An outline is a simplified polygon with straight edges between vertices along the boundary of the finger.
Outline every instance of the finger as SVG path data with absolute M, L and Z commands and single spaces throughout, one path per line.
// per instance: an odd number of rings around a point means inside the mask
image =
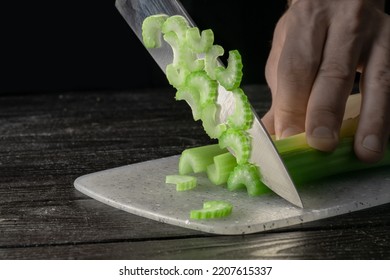
M 353 25 L 349 25 L 344 22 L 335 22 L 330 25 L 328 31 L 328 37 L 324 47 L 322 61 L 313 85 L 307 109 L 306 125 L 307 140 L 308 144 L 314 148 L 324 151 L 331 151 L 338 145 L 339 132 L 344 114 L 346 101 L 352 90 L 357 67 L 362 47 L 362 41 L 360 37 L 351 32 Z
M 275 133 L 277 138 L 284 138 L 304 131 L 305 127 L 306 108 L 313 83 L 321 58 L 322 47 L 324 43 L 326 34 L 326 25 L 317 23 L 321 20 L 312 15 L 305 10 L 307 13 L 290 13 L 286 25 L 288 28 L 286 37 L 279 61 L 277 72 L 277 90 L 274 102 Z
M 275 135 L 274 124 L 274 120 L 273 109 L 271 108 L 262 118 L 261 120 L 263 124 L 267 130 L 269 134 L 274 135 Z
M 277 68 L 285 36 L 284 31 L 284 22 L 285 16 L 283 16 L 278 22 L 275 28 L 272 45 L 267 61 L 265 69 L 265 76 L 272 95 L 273 96 L 276 94 Z M 262 122 L 266 128 L 269 133 L 273 135 L 275 134 L 274 123 L 274 113 L 273 106 L 271 103 L 271 107 L 269 110 L 262 118 Z
M 285 33 L 285 21 L 286 15 L 283 15 L 278 22 L 275 28 L 272 41 L 272 45 L 267 61 L 265 69 L 265 75 L 267 83 L 271 90 L 272 94 L 276 94 L 277 80 L 277 67 L 284 43 L 286 34 Z
M 387 28 L 387 34 L 383 34 L 379 37 L 381 41 L 373 46 L 372 51 L 361 78 L 361 89 L 363 96 L 362 105 L 358 127 L 355 137 L 355 154 L 362 160 L 368 162 L 375 162 L 381 159 L 384 153 L 386 143 L 388 143 L 390 130 L 390 42 L 390 28 Z M 390 26 L 389 20 L 387 25 Z

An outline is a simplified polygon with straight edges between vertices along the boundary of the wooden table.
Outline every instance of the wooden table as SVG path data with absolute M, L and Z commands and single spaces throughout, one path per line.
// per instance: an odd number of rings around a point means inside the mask
M 319 221 L 272 231 L 242 236 L 222 236 L 208 234 L 157 222 L 115 209 L 83 195 L 73 187 L 73 181 L 80 175 L 115 167 L 177 154 L 188 147 L 211 143 L 199 123 L 192 120 L 189 108 L 184 102 L 174 102 L 174 88 L 145 89 L 117 92 L 79 92 L 0 95 L 0 259 L 390 259 L 390 204 Z M 260 116 L 266 111 L 270 104 L 267 86 L 253 85 L 244 88 Z

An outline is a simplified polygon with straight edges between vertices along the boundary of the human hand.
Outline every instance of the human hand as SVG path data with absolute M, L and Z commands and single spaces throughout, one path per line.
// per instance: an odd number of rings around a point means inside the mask
M 324 151 L 332 151 L 337 145 L 339 138 L 339 132 L 344 112 L 346 101 L 352 90 L 357 70 L 361 73 L 360 88 L 363 98 L 359 122 L 355 137 L 354 147 L 356 155 L 363 161 L 372 162 L 379 161 L 389 140 L 390 126 L 390 16 L 384 12 L 384 0 L 293 0 L 291 6 L 280 19 L 275 29 L 272 47 L 266 66 L 266 78 L 272 93 L 272 106 L 262 120 L 267 129 L 278 138 L 282 138 L 306 131 L 308 144 L 314 148 Z

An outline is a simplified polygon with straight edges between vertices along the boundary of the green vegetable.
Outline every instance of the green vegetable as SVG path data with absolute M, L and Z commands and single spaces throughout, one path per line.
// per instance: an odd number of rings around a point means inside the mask
M 195 27 L 194 27 L 187 29 L 186 37 L 187 43 L 189 47 L 193 52 L 198 53 L 204 53 L 208 51 L 212 46 L 214 41 L 214 34 L 212 30 L 211 29 L 203 30 L 200 34 L 199 28 Z
M 169 17 L 168 17 L 163 24 L 161 28 L 163 34 L 172 33 L 174 33 L 177 37 L 179 41 L 180 42 L 184 42 L 186 39 L 186 35 L 188 28 L 189 30 L 189 25 L 187 21 L 183 16 L 179 15 L 174 15 Z
M 390 165 L 390 145 L 387 145 L 384 158 L 380 161 L 374 164 L 364 163 L 357 158 L 353 150 L 353 137 L 342 138 L 337 148 L 332 153 L 323 152 L 313 149 L 307 145 L 305 139 L 302 142 L 296 141 L 305 138 L 299 137 L 295 137 L 288 149 L 286 148 L 289 138 L 286 139 L 275 141 L 276 148 L 281 140 L 283 144 L 283 149 L 280 154 L 295 184 L 299 186 L 306 183 L 311 182 L 327 177 L 343 173 Z
M 170 33 L 165 33 L 163 36 L 164 40 L 170 45 L 173 53 L 173 58 L 172 65 L 176 67 L 181 67 L 185 64 L 184 59 L 183 50 L 184 48 L 182 43 L 174 32 L 168 32 Z
M 209 145 L 185 149 L 182 153 L 179 160 L 179 174 L 183 175 L 193 173 L 205 172 L 207 169 L 207 167 L 213 163 L 213 158 L 216 156 L 227 152 L 227 149 L 221 149 L 217 143 Z
M 143 42 L 146 48 L 157 48 L 161 47 L 162 41 L 161 42 L 162 27 L 165 21 L 167 20 L 168 16 L 164 14 L 156 14 L 158 15 L 153 15 L 148 17 L 143 21 L 142 28 L 142 34 Z
M 190 213 L 190 218 L 193 219 L 208 219 L 225 217 L 231 214 L 232 212 L 233 207 L 231 203 L 225 201 L 221 201 L 215 200 L 213 201 L 208 201 L 204 202 L 203 207 L 202 209 L 194 210 L 193 209 Z
M 209 180 L 215 185 L 220 185 L 225 184 L 228 180 L 230 174 L 237 165 L 235 157 L 229 152 L 227 152 L 213 157 L 213 164 L 207 166 L 207 175 Z
M 248 163 L 236 166 L 229 176 L 227 183 L 227 187 L 230 191 L 234 191 L 246 188 L 248 195 L 253 196 L 257 196 L 266 193 L 270 191 L 268 187 L 262 183 L 260 173 L 258 169 L 255 165 Z
M 214 45 L 206 52 L 205 57 L 205 70 L 211 79 L 212 79 L 216 80 L 216 76 L 215 72 L 216 68 L 220 66 L 218 62 L 218 57 L 222 56 L 224 53 L 224 48 L 219 45 Z
M 181 67 L 175 66 L 173 63 L 166 66 L 166 76 L 168 80 L 169 84 L 170 84 L 176 88 L 180 88 L 184 86 L 186 79 L 190 72 L 188 69 Z
M 228 126 L 224 123 L 219 123 L 217 120 L 217 116 L 219 109 L 219 105 L 213 102 L 209 102 L 203 107 L 202 111 L 202 115 L 201 118 L 203 126 L 204 129 L 206 133 L 211 139 L 215 139 L 220 137 L 223 132 L 226 131 L 227 127 Z
M 230 149 L 236 158 L 237 164 L 243 164 L 248 162 L 250 154 L 250 141 L 249 137 L 246 132 L 241 130 L 237 130 L 229 128 L 223 133 L 219 139 L 219 144 L 221 148 L 226 148 Z
M 197 178 L 193 176 L 185 175 L 167 175 L 166 178 L 166 183 L 169 184 L 175 184 L 176 186 L 176 190 L 179 191 L 186 191 L 195 188 L 197 184 Z
M 209 78 L 205 71 L 197 71 L 189 73 L 186 78 L 185 85 L 179 88 L 176 94 L 176 100 L 185 100 L 191 108 L 194 120 L 200 120 L 203 114 L 202 113 L 203 108 L 210 102 L 215 103 L 217 95 L 217 83 Z
M 243 66 L 240 53 L 236 50 L 231 50 L 233 51 L 229 51 L 228 64 L 226 68 L 222 66 L 218 66 L 214 71 L 215 71 L 216 78 L 221 85 L 227 90 L 232 90 L 236 88 L 240 85 L 243 74 L 242 70 Z
M 228 124 L 231 128 L 245 130 L 249 129 L 252 125 L 253 119 L 253 114 L 247 97 L 244 92 L 241 88 L 237 88 L 232 91 L 233 96 L 234 94 L 235 104 L 235 108 L 233 114 L 228 117 Z
M 206 72 L 204 71 L 197 71 L 189 74 L 186 80 L 186 87 L 188 87 L 196 91 L 197 91 L 196 97 L 200 98 L 199 99 L 199 104 L 203 107 L 206 103 L 211 102 L 215 103 L 217 95 L 217 86 L 218 86 L 217 82 L 209 78 Z

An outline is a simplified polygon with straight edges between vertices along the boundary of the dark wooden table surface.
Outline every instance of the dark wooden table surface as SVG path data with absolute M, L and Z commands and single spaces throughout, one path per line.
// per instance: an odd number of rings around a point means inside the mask
M 188 106 L 182 102 L 175 102 L 173 88 L 135 90 L 124 92 L 79 92 L 0 95 L 0 259 L 390 259 L 390 204 L 305 224 L 272 231 L 242 236 L 227 236 L 213 235 L 157 222 L 115 209 L 92 199 L 78 192 L 72 185 L 78 176 L 110 168 L 178 154 L 185 148 L 210 143 L 199 123 L 193 121 Z M 245 90 L 259 114 L 263 114 L 269 106 L 269 95 L 266 86 L 246 86 Z

